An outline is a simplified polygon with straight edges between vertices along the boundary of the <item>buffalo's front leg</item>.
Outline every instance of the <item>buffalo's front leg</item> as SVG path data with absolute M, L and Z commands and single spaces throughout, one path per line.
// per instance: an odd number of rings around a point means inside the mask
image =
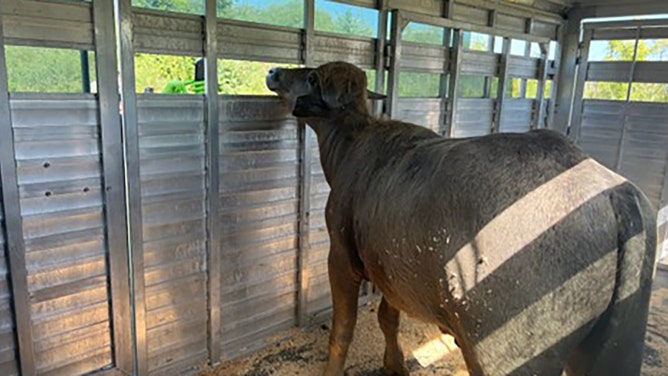
M 386 347 L 384 355 L 384 366 L 389 375 L 396 376 L 407 376 L 409 373 L 405 365 L 403 352 L 398 342 L 398 335 L 400 319 L 400 311 L 390 305 L 384 297 L 383 297 L 378 310 L 378 317 L 379 325 L 385 337 Z
M 342 376 L 347 352 L 353 337 L 353 333 L 357 318 L 359 291 L 362 278 L 360 274 L 353 266 L 349 258 L 350 254 L 347 250 L 337 246 L 336 241 L 332 241 L 328 263 L 329 278 L 333 303 L 333 322 L 329 342 L 329 359 L 323 376 Z

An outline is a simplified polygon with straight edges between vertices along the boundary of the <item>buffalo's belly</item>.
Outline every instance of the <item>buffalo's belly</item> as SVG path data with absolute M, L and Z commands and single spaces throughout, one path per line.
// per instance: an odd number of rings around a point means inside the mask
M 440 258 L 430 259 L 397 250 L 393 253 L 383 250 L 379 252 L 366 252 L 366 257 L 363 258 L 365 266 L 365 273 L 368 279 L 382 291 L 384 296 L 392 306 L 420 320 L 442 326 L 443 316 L 443 287 L 442 282 L 445 276 L 443 266 L 438 264 Z

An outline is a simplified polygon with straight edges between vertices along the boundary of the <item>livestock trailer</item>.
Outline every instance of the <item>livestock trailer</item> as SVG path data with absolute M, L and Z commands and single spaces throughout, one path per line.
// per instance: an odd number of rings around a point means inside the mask
M 428 127 L 448 138 L 548 128 L 565 133 L 596 160 L 638 184 L 657 208 L 662 258 L 668 256 L 668 36 L 668 2 L 659 0 L 222 0 L 0 0 L 0 375 L 177 375 L 195 372 L 258 351 L 286 328 L 307 326 L 329 315 L 331 308 L 326 263 L 329 242 L 323 212 L 329 189 L 320 168 L 314 133 L 263 88 L 264 73 L 271 64 L 309 67 L 340 59 L 366 69 L 370 89 L 388 94 L 386 99 L 371 103 L 375 112 Z M 193 77 L 177 76 L 182 62 Z M 368 285 L 360 298 L 367 300 L 372 293 Z

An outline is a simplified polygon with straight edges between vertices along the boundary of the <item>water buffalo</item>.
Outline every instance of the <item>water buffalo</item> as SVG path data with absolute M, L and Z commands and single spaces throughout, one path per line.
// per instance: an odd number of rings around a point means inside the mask
M 288 102 L 294 115 L 305 120 L 317 133 L 322 167 L 331 189 L 325 213 L 331 244 L 328 267 L 334 311 L 325 376 L 343 375 L 344 363 L 356 322 L 359 284 L 368 279 L 383 292 L 378 317 L 386 342 L 383 367 L 392 375 L 408 375 L 397 336 L 400 311 L 437 326 L 456 337 L 471 375 L 576 375 L 639 375 L 656 253 L 657 233 L 653 208 L 638 187 L 591 159 L 564 137 L 549 130 L 448 140 L 425 128 L 399 121 L 381 120 L 369 115 L 365 72 L 350 64 L 335 61 L 313 69 L 271 69 L 266 79 L 267 86 Z

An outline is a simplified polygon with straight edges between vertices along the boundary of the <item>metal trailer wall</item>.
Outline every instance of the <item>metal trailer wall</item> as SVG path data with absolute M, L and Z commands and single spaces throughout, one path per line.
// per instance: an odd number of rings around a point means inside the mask
M 299 148 L 298 129 L 296 120 L 288 115 L 277 99 L 269 97 L 223 97 L 221 101 L 220 141 L 220 223 L 222 228 L 221 255 L 221 310 L 222 331 L 221 335 L 223 358 L 228 359 L 257 350 L 273 334 L 296 324 L 298 281 Z
M 549 41 L 558 39 L 561 24 L 545 24 L 530 18 L 522 20 L 493 10 L 489 11 L 461 6 L 457 3 L 441 10 L 446 18 L 431 16 L 401 9 L 392 11 L 392 25 L 389 31 L 390 35 L 389 56 L 388 113 L 394 118 L 420 124 L 448 137 L 464 137 L 481 135 L 497 132 L 523 131 L 550 126 L 549 121 L 553 106 L 544 96 L 544 88 L 548 79 L 556 80 L 557 64 L 548 60 Z M 404 98 L 399 95 L 402 72 L 436 73 L 441 75 L 441 85 L 440 96 L 436 98 Z M 403 41 L 402 32 L 410 21 L 444 28 L 444 46 Z M 486 76 L 486 98 L 464 98 L 459 90 L 460 78 L 466 76 Z M 463 34 L 468 31 L 474 31 L 488 35 L 489 41 L 488 51 L 474 51 L 463 48 Z M 522 79 L 520 97 L 510 99 L 506 90 L 512 79 Z M 524 56 L 510 55 L 510 44 L 513 39 L 527 42 Z M 526 91 L 526 82 L 530 79 L 535 79 L 538 85 L 535 98 L 524 98 Z M 537 43 L 541 53 L 540 59 L 529 57 L 531 43 Z M 476 20 L 488 26 L 462 25 L 458 19 Z M 498 78 L 497 93 L 489 93 L 491 78 Z M 501 53 L 494 53 L 495 36 L 501 36 Z
M 9 272 L 11 267 L 23 269 L 25 267 L 16 261 L 22 261 L 14 256 L 9 260 L 10 250 L 15 250 L 17 238 L 9 239 L 6 222 L 5 207 L 9 206 L 9 212 L 16 211 L 16 194 L 15 189 L 8 189 L 15 185 L 15 174 L 9 161 L 13 161 L 13 152 L 12 143 L 8 137 L 11 133 L 10 124 L 10 116 L 9 97 L 7 91 L 8 80 L 7 73 L 3 68 L 5 64 L 5 58 L 4 49 L 0 49 L 0 204 L 0 255 L 0 372 L 9 376 L 19 375 L 18 354 L 16 323 L 13 315 L 16 305 L 13 293 L 12 279 L 19 279 L 16 271 L 11 276 Z M 0 21 L 0 39 L 3 34 L 3 26 Z M 8 206 L 5 198 L 9 195 L 11 199 Z M 15 229 L 19 224 L 14 222 L 13 225 Z M 6 180 L 10 185 L 5 185 Z M 23 303 L 19 298 L 19 304 Z
M 75 374 L 104 368 L 112 363 L 111 325 L 107 244 L 100 155 L 100 128 L 97 103 L 92 95 L 56 96 L 41 95 L 24 97 L 13 95 L 10 102 L 23 233 L 32 332 L 35 349 L 36 373 L 41 374 Z
M 0 371 L 3 375 L 12 376 L 18 375 L 17 359 L 16 355 L 15 326 L 12 308 L 12 300 L 9 271 L 9 264 L 7 258 L 7 242 L 5 236 L 4 231 L 0 231 L 0 250 L 2 253 L 0 256 Z M 3 230 L 5 228 L 4 224 L 5 220 L 2 208 L 0 206 L 0 225 Z M 0 199 L 3 197 L 0 193 Z
M 207 364 L 207 315 L 206 212 L 204 99 L 200 96 L 178 96 L 138 95 L 137 100 L 137 110 L 142 228 L 143 250 L 145 321 L 149 373 L 168 374 L 193 365 Z
M 668 20 L 640 21 L 585 23 L 581 56 L 574 99 L 573 115 L 571 123 L 571 135 L 582 148 L 603 164 L 631 180 L 643 190 L 658 211 L 661 257 L 668 257 L 668 170 L 668 126 L 666 122 L 668 115 L 668 102 L 642 102 L 633 98 L 633 87 L 637 84 L 668 84 L 668 61 L 645 61 L 638 59 L 635 50 L 631 61 L 588 61 L 591 41 L 624 40 L 636 45 L 632 47 L 637 51 L 640 41 L 668 38 Z M 616 100 L 588 99 L 584 97 L 587 82 L 602 82 L 623 83 L 629 86 L 624 98 Z
M 125 374 L 183 374 L 251 352 L 269 343 L 277 332 L 295 325 L 306 325 L 326 317 L 331 308 L 326 268 L 328 240 L 323 211 L 329 189 L 319 164 L 315 134 L 288 114 L 276 97 L 220 96 L 216 89 L 218 57 L 314 66 L 328 60 L 347 60 L 367 69 L 390 73 L 384 112 L 426 126 L 445 135 L 460 136 L 543 126 L 542 99 L 509 99 L 501 88 L 492 98 L 458 98 L 458 76 L 474 72 L 499 77 L 500 85 L 512 76 L 543 80 L 556 72 L 544 55 L 539 59 L 509 56 L 510 37 L 543 43 L 557 39 L 562 19 L 556 14 L 520 6 L 478 0 L 464 1 L 347 0 L 341 2 L 379 10 L 378 38 L 337 35 L 314 30 L 314 0 L 305 0 L 305 22 L 302 30 L 216 18 L 215 0 L 207 0 L 204 17 L 131 7 L 130 0 L 118 0 L 119 40 L 115 39 L 114 0 L 96 0 L 92 3 L 59 1 L 3 0 L 0 4 L 0 48 L 6 44 L 95 50 L 99 94 L 8 94 L 4 53 L 0 53 L 0 164 L 3 212 L 0 266 L 0 370 L 24 375 Z M 205 56 L 207 88 L 205 96 L 136 94 L 133 57 L 135 52 Z M 436 73 L 442 78 L 439 98 L 404 98 L 397 95 L 401 71 Z M 409 21 L 439 26 L 457 42 L 440 46 L 400 41 L 401 31 Z M 463 51 L 460 35 L 468 30 L 504 37 L 504 53 Z M 376 90 L 383 90 L 385 74 L 377 74 Z M 524 123 L 502 114 L 522 112 Z M 120 47 L 120 73 L 117 69 L 116 46 Z M 393 25 L 387 30 L 388 15 L 392 14 Z M 379 113 L 383 103 L 370 104 Z

